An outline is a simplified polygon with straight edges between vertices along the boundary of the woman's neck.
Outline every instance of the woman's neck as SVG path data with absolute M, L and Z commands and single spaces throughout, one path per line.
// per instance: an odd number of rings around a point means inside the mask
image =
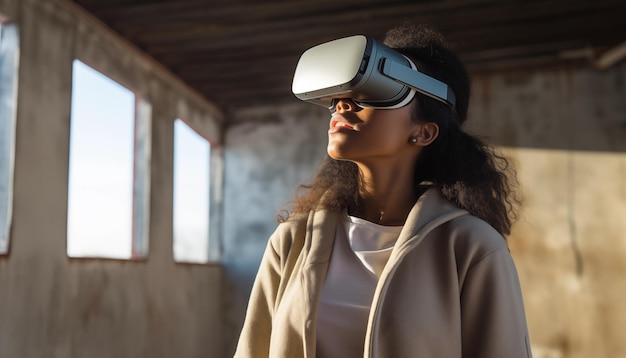
M 358 163 L 362 177 L 362 183 L 359 195 L 359 201 L 353 208 L 349 208 L 350 214 L 378 224 L 392 226 L 403 225 L 418 196 L 414 180 L 413 167 L 398 166 L 394 168 L 387 166 L 382 167 L 366 166 Z

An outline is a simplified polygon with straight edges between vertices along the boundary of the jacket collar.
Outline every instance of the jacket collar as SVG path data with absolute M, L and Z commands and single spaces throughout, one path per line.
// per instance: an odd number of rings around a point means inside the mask
M 415 235 L 426 230 L 436 227 L 456 216 L 467 214 L 467 211 L 459 208 L 445 199 L 438 188 L 432 187 L 419 197 L 408 216 L 401 234 L 400 238 L 404 238 Z
M 457 217 L 468 214 L 467 211 L 459 208 L 444 198 L 438 187 L 432 187 L 422 194 L 416 202 L 409 214 L 394 248 L 392 255 L 391 260 L 407 248 L 417 246 L 427 234 L 437 227 Z
M 416 244 L 415 240 L 421 241 L 425 235 L 440 225 L 457 217 L 468 214 L 466 210 L 461 209 L 444 198 L 439 188 L 434 186 L 425 191 L 415 203 L 408 215 L 395 247 L 401 247 L 410 242 Z M 328 263 L 332 250 L 335 233 L 341 212 L 324 210 L 310 212 L 307 222 L 307 237 L 305 241 L 305 250 L 309 253 L 306 264 Z

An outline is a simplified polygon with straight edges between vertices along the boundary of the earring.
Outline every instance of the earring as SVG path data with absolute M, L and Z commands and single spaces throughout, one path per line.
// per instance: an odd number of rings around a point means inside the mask
M 415 137 L 411 137 L 410 139 L 410 143 L 413 144 L 417 143 L 417 138 Z

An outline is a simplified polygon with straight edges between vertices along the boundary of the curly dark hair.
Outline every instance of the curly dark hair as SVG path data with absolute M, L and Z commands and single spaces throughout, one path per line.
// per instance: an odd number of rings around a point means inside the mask
M 384 43 L 412 59 L 420 71 L 448 84 L 456 95 L 456 104 L 454 108 L 420 93 L 415 98 L 417 105 L 413 106 L 412 120 L 418 122 L 435 122 L 439 127 L 439 134 L 435 141 L 424 148 L 417 160 L 414 181 L 417 190 L 426 183 L 438 186 L 445 198 L 487 222 L 504 236 L 510 234 L 512 223 L 515 219 L 520 201 L 515 191 L 517 184 L 514 170 L 506 158 L 496 153 L 494 148 L 462 130 L 461 125 L 466 121 L 470 94 L 470 79 L 464 65 L 446 43 L 442 35 L 431 27 L 407 22 L 387 32 Z M 286 220 L 289 216 L 317 209 L 341 210 L 357 204 L 362 183 L 358 167 L 354 162 L 335 160 L 327 156 L 311 183 L 299 186 L 290 214 L 281 216 L 278 221 Z

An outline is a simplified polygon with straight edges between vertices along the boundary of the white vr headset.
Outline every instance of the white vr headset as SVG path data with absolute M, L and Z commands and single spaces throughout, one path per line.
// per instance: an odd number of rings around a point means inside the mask
M 342 98 L 349 98 L 361 108 L 387 109 L 399 108 L 408 104 L 418 92 L 451 106 L 455 107 L 455 95 L 448 85 L 417 70 L 416 66 L 409 58 L 368 36 L 356 35 L 324 43 L 311 48 L 303 53 L 296 67 L 291 90 L 297 98 L 332 109 L 336 100 Z

